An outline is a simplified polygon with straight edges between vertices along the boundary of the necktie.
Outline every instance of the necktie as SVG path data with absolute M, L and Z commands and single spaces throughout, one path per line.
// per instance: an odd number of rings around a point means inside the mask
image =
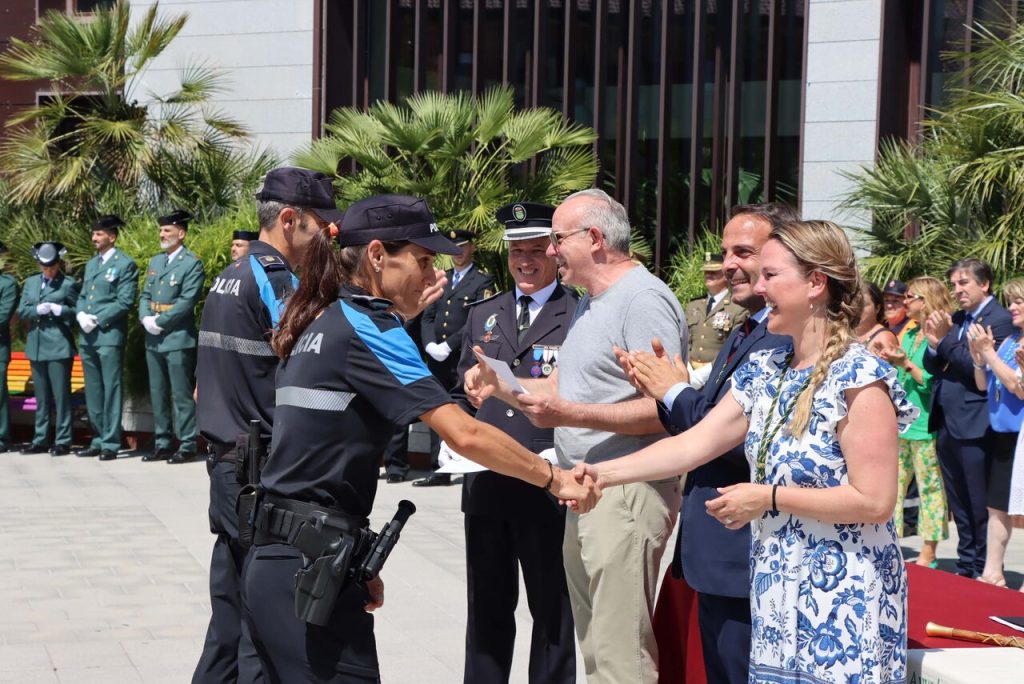
M 453 272 L 452 285 L 453 290 L 457 286 L 461 279 L 462 273 L 458 271 Z
M 709 297 L 707 302 L 706 311 L 706 315 L 709 315 L 714 307 L 714 299 L 710 297 Z
M 966 313 L 965 317 L 960 329 L 958 340 L 962 340 L 967 331 L 972 323 L 974 319 L 973 315 L 969 313 Z
M 743 341 L 751 332 L 755 324 L 753 320 L 749 317 L 748 317 L 733 339 L 727 359 L 727 363 L 731 362 L 736 352 L 741 345 Z
M 527 295 L 521 295 L 518 300 L 520 308 L 517 320 L 517 329 L 520 340 L 530 325 L 530 321 L 529 304 L 533 301 L 531 297 Z

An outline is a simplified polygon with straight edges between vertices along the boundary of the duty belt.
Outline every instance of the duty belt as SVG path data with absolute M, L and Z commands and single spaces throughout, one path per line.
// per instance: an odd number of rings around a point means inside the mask
M 209 453 L 213 455 L 213 463 L 227 462 L 234 463 L 237 461 L 237 448 L 235 443 L 225 443 L 209 442 Z
M 255 532 L 254 543 L 259 546 L 274 543 L 285 543 L 293 545 L 309 557 L 316 558 L 322 554 L 324 550 L 310 547 L 300 540 L 308 537 L 298 535 L 303 526 L 315 527 L 320 534 L 315 537 L 324 538 L 336 537 L 342 534 L 354 534 L 369 524 L 367 519 L 351 515 L 343 511 L 296 500 L 265 494 L 259 506 L 255 521 Z
M 162 313 L 167 311 L 174 307 L 174 303 L 161 303 L 151 302 L 149 304 L 151 312 L 158 313 Z

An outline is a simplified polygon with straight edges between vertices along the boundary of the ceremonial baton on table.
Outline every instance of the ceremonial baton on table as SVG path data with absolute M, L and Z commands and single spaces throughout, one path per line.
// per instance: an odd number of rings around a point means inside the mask
M 1024 649 L 1024 637 L 1009 636 L 999 634 L 979 632 L 973 630 L 959 629 L 936 624 L 929 621 L 926 626 L 926 635 L 931 636 L 943 637 L 978 643 L 1007 647 L 1015 647 Z

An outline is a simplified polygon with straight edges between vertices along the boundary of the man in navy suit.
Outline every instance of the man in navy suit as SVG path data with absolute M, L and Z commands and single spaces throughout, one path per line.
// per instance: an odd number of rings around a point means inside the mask
M 924 330 L 928 345 L 924 358 L 924 367 L 934 378 L 929 430 L 936 433 L 936 448 L 949 504 L 958 532 L 958 574 L 968 577 L 981 576 L 985 563 L 988 514 L 986 507 L 986 453 L 992 440 L 985 390 L 978 390 L 975 383 L 973 363 L 968 344 L 968 330 L 972 322 L 991 328 L 997 348 L 1013 330 L 1011 316 L 991 295 L 992 271 L 988 263 L 968 257 L 955 263 L 946 271 L 953 293 L 961 309 L 952 316 L 940 311 L 932 314 L 925 322 Z
M 749 526 L 730 531 L 707 513 L 704 503 L 719 496 L 718 488 L 750 480 L 750 469 L 741 445 L 689 473 L 684 486 L 673 575 L 682 575 L 698 595 L 698 616 L 708 682 L 747 683 L 751 633 L 749 564 L 751 540 Z M 724 270 L 732 292 L 732 301 L 751 312 L 746 322 L 733 330 L 716 357 L 707 383 L 699 390 L 689 386 L 685 364 L 642 352 L 620 359 L 624 367 L 637 366 L 632 375 L 641 390 L 659 401 L 659 417 L 671 435 L 687 430 L 701 420 L 729 392 L 731 375 L 755 351 L 789 345 L 791 338 L 769 334 L 765 321 L 768 311 L 762 298 L 752 292 L 760 274 L 759 254 L 773 227 L 800 219 L 793 208 L 779 203 L 736 206 L 722 234 Z

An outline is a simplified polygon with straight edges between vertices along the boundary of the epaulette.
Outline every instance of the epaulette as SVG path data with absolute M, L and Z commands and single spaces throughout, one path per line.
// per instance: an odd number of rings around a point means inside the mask
M 274 255 L 263 255 L 256 258 L 265 270 L 276 270 L 287 269 L 288 266 L 281 257 Z
M 393 306 L 393 302 L 383 298 L 375 297 L 368 295 L 351 294 L 346 297 L 370 310 L 379 311 L 386 310 Z
M 492 300 L 504 293 L 500 291 L 490 295 L 482 298 L 473 302 L 471 302 L 465 305 L 467 307 L 472 307 Z

